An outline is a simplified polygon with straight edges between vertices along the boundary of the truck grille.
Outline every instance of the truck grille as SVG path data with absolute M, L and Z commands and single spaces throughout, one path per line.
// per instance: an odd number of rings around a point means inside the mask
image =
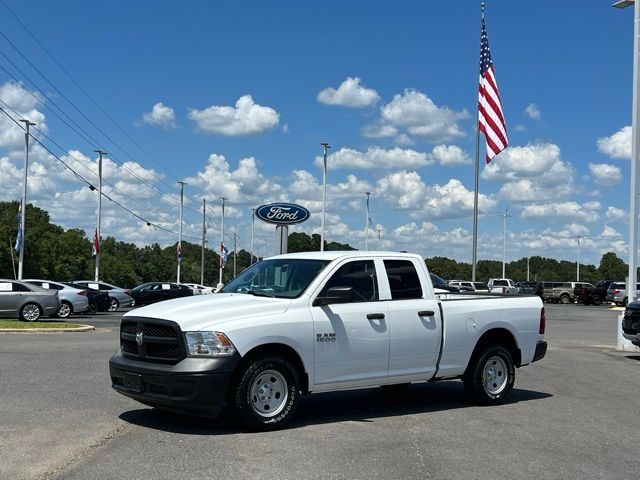
M 125 357 L 143 361 L 161 363 L 176 363 L 186 357 L 186 350 L 182 333 L 180 327 L 175 322 L 153 319 L 131 317 L 122 320 L 120 330 L 121 349 Z M 137 337 L 141 334 L 142 342 L 138 344 Z
M 630 335 L 634 335 L 640 333 L 640 310 L 633 308 L 627 307 L 623 318 L 622 327 L 623 332 Z

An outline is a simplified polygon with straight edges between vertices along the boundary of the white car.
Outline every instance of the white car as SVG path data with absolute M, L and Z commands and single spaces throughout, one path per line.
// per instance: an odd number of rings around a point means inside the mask
M 457 280 L 452 280 L 448 283 L 453 286 L 457 286 L 458 288 L 465 289 L 471 291 L 485 293 L 489 292 L 488 288 L 486 283 L 481 282 L 477 282 Z
M 518 289 L 513 280 L 504 278 L 490 278 L 488 281 L 487 286 L 490 293 L 498 293 L 512 295 L 518 295 Z
M 215 290 L 215 287 L 211 287 L 200 285 L 202 284 L 190 283 L 186 283 L 183 285 L 186 285 L 190 287 L 194 292 L 194 294 L 198 294 L 195 292 L 198 292 L 203 295 L 206 295 L 213 294 Z
M 419 255 L 381 252 L 334 251 L 288 254 L 268 258 L 243 271 L 217 294 L 169 300 L 124 314 L 120 329 L 120 349 L 109 361 L 111 385 L 119 393 L 160 409 L 216 417 L 226 403 L 249 428 L 267 430 L 285 426 L 295 413 L 301 394 L 380 386 L 403 386 L 412 382 L 462 379 L 470 399 L 478 404 L 495 405 L 505 402 L 514 385 L 516 369 L 541 359 L 546 353 L 544 308 L 540 298 L 527 296 L 468 295 L 448 292 L 437 298 L 424 260 Z

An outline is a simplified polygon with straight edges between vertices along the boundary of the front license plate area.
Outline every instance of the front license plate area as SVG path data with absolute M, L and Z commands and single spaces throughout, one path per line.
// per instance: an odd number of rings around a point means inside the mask
M 127 390 L 138 393 L 143 393 L 143 383 L 140 374 L 124 373 L 124 385 Z

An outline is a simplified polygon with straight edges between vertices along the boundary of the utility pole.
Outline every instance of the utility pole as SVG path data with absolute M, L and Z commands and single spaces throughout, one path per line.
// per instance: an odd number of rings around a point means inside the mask
M 19 121 L 25 123 L 25 153 L 24 160 L 23 183 L 23 195 L 21 201 L 21 211 L 20 226 L 21 232 L 19 256 L 18 276 L 18 280 L 22 280 L 23 276 L 24 253 L 26 234 L 26 218 L 27 196 L 27 190 L 28 170 L 30 126 L 34 126 L 36 124 L 26 119 L 20 119 Z
M 577 235 L 576 237 L 577 243 L 577 272 L 576 276 L 577 280 L 575 281 L 580 281 L 580 242 L 581 238 L 585 238 L 585 237 L 581 235 Z
M 503 218 L 503 251 L 502 274 L 502 278 L 506 278 L 506 219 L 512 215 L 508 215 L 508 208 L 510 207 L 507 207 L 504 214 L 500 214 Z
M 327 149 L 332 147 L 327 143 L 320 143 L 323 147 L 323 185 L 322 202 L 321 225 L 320 251 L 324 251 L 325 225 L 326 197 L 327 170 Z
M 187 183 L 183 181 L 177 181 L 180 185 L 180 200 L 179 223 L 179 235 L 177 249 L 177 278 L 176 283 L 180 283 L 181 266 L 182 256 L 181 244 L 183 228 L 183 194 L 184 186 Z
M 371 193 L 372 192 L 365 192 L 366 198 L 365 219 L 365 251 L 368 251 L 368 243 L 369 223 L 369 200 Z
M 378 228 L 377 231 L 377 240 L 378 238 L 377 246 L 377 250 L 380 251 L 381 251 L 381 229 Z
M 527 257 L 527 282 L 530 281 L 530 257 Z
M 93 151 L 99 154 L 98 165 L 98 196 L 97 219 L 96 236 L 97 240 L 97 244 L 95 260 L 95 273 L 94 277 L 95 282 L 99 282 L 100 272 L 100 256 L 101 234 L 101 215 L 102 193 L 102 175 L 103 155 L 107 155 L 107 152 L 100 149 Z
M 234 278 L 236 277 L 237 273 L 237 234 L 234 227 L 234 257 L 233 264 Z
M 224 247 L 223 248 L 224 240 L 224 227 L 225 207 L 225 203 L 226 197 L 221 197 L 222 204 L 221 227 L 220 248 L 219 252 L 220 256 L 219 269 L 219 280 L 218 289 L 223 288 L 222 278 L 223 280 L 223 269 L 222 258 Z
M 254 261 L 254 234 L 255 220 L 255 216 L 256 208 L 252 208 L 252 213 L 251 234 L 251 253 L 250 266 L 253 265 Z
M 203 199 L 203 213 L 202 234 L 201 257 L 201 285 L 204 285 L 204 269 L 205 251 L 206 219 L 206 199 Z

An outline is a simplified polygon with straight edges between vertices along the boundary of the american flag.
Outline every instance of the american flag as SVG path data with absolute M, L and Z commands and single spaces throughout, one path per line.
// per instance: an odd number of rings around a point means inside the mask
M 97 227 L 94 232 L 94 234 L 92 244 L 92 253 L 93 257 L 95 257 L 99 254 L 100 248 L 100 242 L 98 234 Z
M 505 121 L 490 53 L 489 45 L 486 30 L 484 13 L 482 19 L 480 61 L 479 92 L 478 111 L 478 130 L 484 133 L 486 141 L 486 162 L 488 163 L 503 150 L 507 147 L 508 141 Z

